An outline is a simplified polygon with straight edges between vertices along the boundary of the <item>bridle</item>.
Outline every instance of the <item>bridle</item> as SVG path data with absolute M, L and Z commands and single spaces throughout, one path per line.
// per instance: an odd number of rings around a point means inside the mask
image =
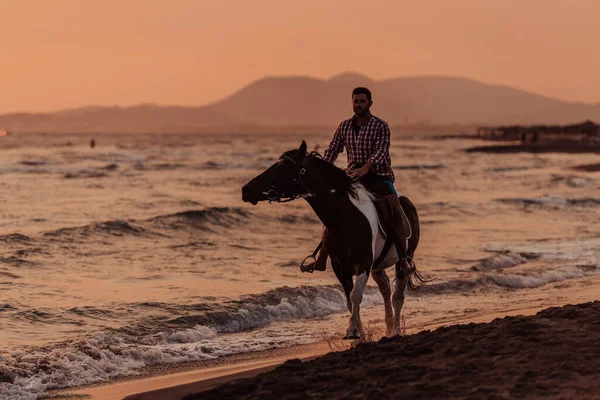
M 269 191 L 262 193 L 267 196 L 268 203 L 274 202 L 283 203 L 292 201 L 301 198 L 308 198 L 317 196 L 317 192 L 328 191 L 333 194 L 336 190 L 328 188 L 318 189 L 312 190 L 302 194 L 300 193 L 293 193 L 289 196 L 286 196 L 285 193 L 278 193 L 273 186 Z M 296 186 L 306 190 L 306 188 L 302 180 L 306 173 L 306 168 L 299 164 L 289 156 L 284 155 L 280 158 L 283 159 L 288 160 L 296 166 L 296 170 L 294 173 L 294 177 L 292 181 Z M 309 156 L 314 156 L 314 154 L 310 152 Z
M 271 189 L 266 192 L 262 194 L 266 195 L 269 202 L 276 202 L 280 203 L 289 202 L 305 196 L 305 194 L 293 193 L 289 196 L 284 193 L 280 193 L 275 190 L 274 186 L 272 186 Z M 296 167 L 296 171 L 294 173 L 293 183 L 299 187 L 304 188 L 302 181 L 302 177 L 306 174 L 306 169 L 303 167 L 297 165 L 299 164 L 289 156 L 285 155 L 280 158 L 288 160 L 293 163 Z

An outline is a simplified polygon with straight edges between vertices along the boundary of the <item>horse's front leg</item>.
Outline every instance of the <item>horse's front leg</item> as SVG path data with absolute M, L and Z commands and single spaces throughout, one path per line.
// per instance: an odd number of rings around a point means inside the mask
M 347 305 L 349 312 L 352 312 L 352 305 L 350 296 L 354 287 L 352 279 L 353 277 L 351 271 L 348 271 L 343 268 L 343 264 L 339 262 L 337 258 L 333 257 L 331 259 L 332 264 L 332 268 L 335 274 L 342 286 L 344 290 L 347 302 Z
M 364 339 L 365 337 L 360 318 L 360 306 L 363 297 L 363 293 L 367 283 L 369 274 L 367 272 L 363 272 L 357 276 L 356 275 L 354 286 L 350 294 L 350 300 L 352 308 L 349 326 L 344 339 Z

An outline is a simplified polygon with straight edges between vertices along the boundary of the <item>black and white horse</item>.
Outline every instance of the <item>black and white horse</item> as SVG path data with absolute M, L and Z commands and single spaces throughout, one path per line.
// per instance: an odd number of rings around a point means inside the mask
M 345 339 L 365 338 L 359 314 L 363 293 L 370 274 L 376 282 L 384 299 L 386 330 L 388 336 L 401 334 L 400 320 L 406 286 L 414 289 L 414 280 L 422 282 L 412 259 L 419 240 L 419 221 L 415 206 L 405 197 L 400 195 L 400 202 L 409 222 L 411 235 L 408 239 L 407 254 L 399 256 L 395 246 L 386 246 L 386 236 L 381 226 L 373 200 L 374 196 L 362 184 L 351 181 L 344 170 L 312 154 L 307 154 L 307 144 L 303 141 L 300 148 L 284 153 L 275 164 L 242 187 L 242 199 L 255 205 L 261 201 L 285 202 L 304 197 L 327 229 L 323 244 L 331 259 L 333 270 L 343 287 L 351 316 Z M 395 265 L 396 276 L 393 294 L 385 269 Z M 380 254 L 385 250 L 387 254 Z

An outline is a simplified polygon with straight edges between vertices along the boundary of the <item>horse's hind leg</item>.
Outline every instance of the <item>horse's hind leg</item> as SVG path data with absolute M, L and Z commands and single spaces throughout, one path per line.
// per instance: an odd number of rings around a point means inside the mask
M 350 294 L 350 300 L 352 307 L 352 314 L 350 319 L 350 323 L 345 336 L 344 339 L 364 339 L 365 336 L 360 318 L 360 305 L 362 301 L 364 289 L 365 289 L 368 279 L 368 272 L 364 272 L 357 276 L 356 277 L 354 286 Z
M 386 332 L 386 336 L 392 336 L 393 328 L 393 312 L 391 298 L 391 291 L 390 282 L 385 270 L 379 270 L 377 271 L 372 271 L 372 276 L 375 282 L 376 282 L 383 297 L 384 303 L 385 314 Z
M 402 265 L 406 263 L 406 260 L 400 260 L 396 265 L 396 277 L 394 291 L 392 298 L 392 300 L 394 311 L 393 335 L 402 335 L 401 326 L 401 312 L 405 297 L 404 293 L 408 283 L 409 277 L 409 271 Z

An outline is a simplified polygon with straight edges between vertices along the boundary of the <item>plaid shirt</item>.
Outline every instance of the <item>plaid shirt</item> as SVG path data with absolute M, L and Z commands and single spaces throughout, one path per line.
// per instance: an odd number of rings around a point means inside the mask
M 370 114 L 368 121 L 360 127 L 360 130 L 356 133 L 353 128 L 355 117 L 344 121 L 339 125 L 329 146 L 325 151 L 324 156 L 324 160 L 334 163 L 339 153 L 343 152 L 345 146 L 347 151 L 348 166 L 351 167 L 358 165 L 362 166 L 369 161 L 373 163 L 371 171 L 392 181 L 395 179 L 391 164 L 391 158 L 389 153 L 390 141 L 390 131 L 387 123 L 383 120 Z

